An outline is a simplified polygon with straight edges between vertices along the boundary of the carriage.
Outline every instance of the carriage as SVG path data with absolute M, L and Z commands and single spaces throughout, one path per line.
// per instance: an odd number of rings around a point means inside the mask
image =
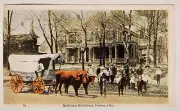
M 49 92 L 50 85 L 55 82 L 56 76 L 56 72 L 53 66 L 54 61 L 58 58 L 62 58 L 62 54 L 60 53 L 55 53 L 57 54 L 52 54 L 34 55 L 10 55 L 9 58 L 10 70 L 9 70 L 11 75 L 12 75 L 10 82 L 10 85 L 13 92 L 17 93 L 21 92 L 24 87 L 25 86 L 29 86 L 36 94 L 40 94 L 44 92 L 45 90 L 45 86 L 49 86 L 48 90 Z M 36 69 L 38 64 L 38 61 L 44 65 L 44 69 L 43 76 L 41 77 L 37 76 L 35 72 Z

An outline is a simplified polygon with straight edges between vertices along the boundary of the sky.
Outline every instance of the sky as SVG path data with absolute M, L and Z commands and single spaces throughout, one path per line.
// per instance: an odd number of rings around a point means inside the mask
M 44 40 L 44 38 L 39 25 L 37 20 L 35 16 L 35 14 L 39 17 L 43 13 L 48 10 L 36 11 L 38 10 L 14 10 L 12 19 L 12 23 L 11 27 L 12 31 L 11 33 L 12 35 L 21 34 L 29 34 L 30 32 L 30 28 L 31 30 L 30 25 L 31 27 L 32 17 L 34 21 L 34 27 L 35 27 L 34 29 L 36 34 L 40 37 L 39 42 L 40 45 Z M 84 16 L 85 18 L 87 14 L 85 14 L 91 11 L 83 11 L 84 14 L 85 12 Z M 4 11 L 4 17 L 7 17 L 7 11 Z M 76 12 L 78 14 L 80 14 L 80 11 L 73 11 Z M 74 15 L 75 17 L 75 14 Z
M 40 38 L 38 41 L 39 43 L 37 44 L 41 44 L 44 40 L 44 38 L 41 31 L 37 20 L 35 16 L 35 15 L 39 17 L 43 14 L 41 13 L 48 14 L 43 12 L 45 12 L 48 10 L 37 10 L 39 11 L 35 10 L 14 10 L 12 20 L 12 24 L 11 28 L 12 30 L 11 34 L 15 35 L 18 34 L 29 34 L 31 28 L 30 28 L 32 20 L 33 18 L 34 22 L 35 32 Z M 83 10 L 84 16 L 86 19 L 87 13 L 89 14 L 95 11 L 87 11 Z M 4 11 L 4 17 L 7 17 L 7 11 Z M 146 21 L 139 21 L 141 24 L 145 24 Z M 77 10 L 73 11 L 76 12 L 78 14 L 82 13 L 81 12 Z M 126 11 L 127 14 L 130 11 Z M 133 29 L 135 27 L 132 27 L 132 31 Z M 75 14 L 71 14 L 74 15 L 75 17 Z

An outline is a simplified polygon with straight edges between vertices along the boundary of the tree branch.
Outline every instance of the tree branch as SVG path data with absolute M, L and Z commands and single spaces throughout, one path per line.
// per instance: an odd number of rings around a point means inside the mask
M 43 28 L 40 20 L 34 12 L 32 11 L 38 21 L 40 27 L 42 31 L 44 37 L 49 47 L 51 47 L 51 44 L 49 42 L 45 33 L 45 30 Z

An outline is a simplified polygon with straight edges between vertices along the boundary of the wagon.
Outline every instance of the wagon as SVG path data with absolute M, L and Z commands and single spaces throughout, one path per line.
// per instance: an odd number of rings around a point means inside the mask
M 58 53 L 56 54 L 52 54 L 34 55 L 10 55 L 9 58 L 10 70 L 9 70 L 12 76 L 10 81 L 10 85 L 13 92 L 17 93 L 21 92 L 25 85 L 26 86 L 30 86 L 30 90 L 31 88 L 36 94 L 40 94 L 44 92 L 45 90 L 45 86 L 49 85 L 55 81 L 56 77 L 56 72 L 53 66 L 54 61 L 58 58 L 62 58 L 62 54 Z M 44 72 L 42 77 L 37 77 L 35 71 L 37 69 L 38 61 L 44 65 Z M 49 91 L 49 88 L 48 89 Z

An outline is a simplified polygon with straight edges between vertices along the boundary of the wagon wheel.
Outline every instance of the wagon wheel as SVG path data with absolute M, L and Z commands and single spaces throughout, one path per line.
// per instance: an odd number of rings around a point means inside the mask
M 32 86 L 33 91 L 37 94 L 40 94 L 44 92 L 45 88 L 45 84 L 43 79 L 44 78 L 38 77 L 33 81 Z
M 23 86 L 23 79 L 21 75 L 19 74 L 14 74 L 11 78 L 10 82 L 11 90 L 12 88 L 13 92 L 18 93 L 22 90 Z

